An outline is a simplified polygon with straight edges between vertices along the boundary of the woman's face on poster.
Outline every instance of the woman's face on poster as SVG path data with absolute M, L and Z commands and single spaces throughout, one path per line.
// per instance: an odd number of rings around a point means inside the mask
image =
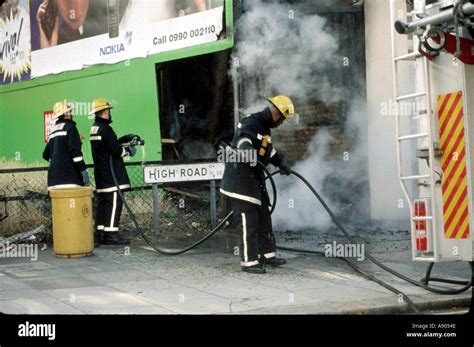
M 58 10 L 64 21 L 71 29 L 76 30 L 83 24 L 88 12 L 89 6 L 89 0 L 56 0 L 57 4 Z

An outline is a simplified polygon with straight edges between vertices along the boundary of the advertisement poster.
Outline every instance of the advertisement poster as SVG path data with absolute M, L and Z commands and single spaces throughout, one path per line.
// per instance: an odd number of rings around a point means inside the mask
M 82 0 L 30 0 L 30 9 L 32 60 L 32 77 L 36 77 L 71 70 L 77 70 L 87 66 L 106 63 L 111 64 L 130 59 L 218 40 L 222 29 L 224 7 L 223 0 L 212 1 L 204 0 Z
M 54 127 L 56 123 L 56 119 L 54 118 L 53 117 L 54 112 L 53 110 L 43 111 L 44 132 L 44 143 L 47 143 L 48 141 L 49 136 L 53 130 L 53 126 Z
M 28 0 L 7 0 L 0 8 L 0 85 L 12 83 L 30 79 L 31 65 L 30 25 L 30 18 L 28 10 Z

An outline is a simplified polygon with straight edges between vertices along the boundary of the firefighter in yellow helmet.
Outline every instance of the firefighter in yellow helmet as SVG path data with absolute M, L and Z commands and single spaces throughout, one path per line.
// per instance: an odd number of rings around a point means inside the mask
M 269 198 L 265 186 L 264 169 L 254 161 L 248 159 L 253 157 L 258 159 L 265 166 L 269 164 L 279 167 L 282 174 L 288 175 L 292 172 L 289 163 L 273 146 L 270 129 L 277 127 L 295 115 L 294 106 L 289 97 L 280 95 L 272 98 L 268 98 L 269 106 L 260 112 L 252 114 L 242 119 L 237 128 L 231 146 L 227 147 L 226 151 L 233 151 L 234 155 L 224 156 L 228 158 L 248 158 L 242 161 L 226 162 L 220 192 L 229 198 L 234 214 L 234 220 L 242 233 L 241 250 L 241 269 L 246 272 L 261 274 L 266 272 L 265 265 L 276 267 L 287 263 L 284 259 L 276 257 L 276 246 L 269 209 Z
M 118 194 L 118 190 L 112 176 L 112 172 L 110 166 L 110 157 L 112 157 L 112 163 L 119 186 L 121 190 L 126 190 L 130 189 L 130 181 L 123 160 L 127 156 L 135 156 L 136 150 L 134 146 L 123 147 L 122 143 L 130 142 L 134 135 L 126 135 L 118 139 L 115 132 L 110 125 L 112 121 L 111 109 L 113 108 L 107 99 L 102 98 L 98 98 L 93 101 L 90 115 L 95 114 L 95 122 L 91 128 L 90 133 L 90 138 L 92 154 L 94 163 L 94 171 L 96 186 L 96 190 L 98 201 L 95 220 L 96 238 L 101 244 L 116 245 L 124 245 L 129 244 L 129 240 L 122 238 L 119 234 L 119 224 L 123 203 Z
M 82 145 L 81 139 L 72 115 L 73 107 L 73 103 L 66 100 L 55 102 L 53 109 L 53 117 L 56 121 L 49 135 L 47 143 L 43 152 L 43 158 L 50 162 L 48 170 L 48 190 L 53 189 L 69 188 L 87 185 L 89 182 L 89 178 L 81 149 Z

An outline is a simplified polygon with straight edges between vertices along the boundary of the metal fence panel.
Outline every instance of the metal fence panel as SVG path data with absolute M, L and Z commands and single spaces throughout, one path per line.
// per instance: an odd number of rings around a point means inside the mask
M 184 237 L 189 237 L 210 230 L 215 223 L 219 198 L 218 188 L 214 187 L 215 183 L 208 182 L 176 183 L 157 186 L 155 194 L 152 186 L 143 183 L 143 163 L 125 163 L 132 185 L 132 190 L 125 193 L 126 200 L 143 230 L 152 235 L 160 235 L 165 236 L 177 233 Z M 51 213 L 51 205 L 47 190 L 47 166 L 38 168 L 0 169 L 0 237 L 6 237 L 37 228 L 43 225 L 50 229 Z M 121 226 L 124 231 L 133 231 L 134 227 L 124 208 L 121 219 Z M 92 187 L 94 187 L 94 174 L 92 166 L 88 166 L 88 170 Z M 215 214 L 211 219 L 211 208 Z M 215 204 L 209 205 L 215 199 Z M 156 164 L 160 162 L 145 163 Z M 93 202 L 95 207 L 96 198 Z

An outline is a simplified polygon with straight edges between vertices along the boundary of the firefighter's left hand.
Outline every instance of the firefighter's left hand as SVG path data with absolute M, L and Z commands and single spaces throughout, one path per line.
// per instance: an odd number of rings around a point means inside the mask
M 84 185 L 88 185 L 90 181 L 89 178 L 88 172 L 85 170 L 81 172 L 83 183 Z
M 287 160 L 285 159 L 283 159 L 279 167 L 281 176 L 282 175 L 287 175 L 288 177 L 291 173 L 291 167 Z
M 125 149 L 130 157 L 131 157 L 135 156 L 136 152 L 137 151 L 135 146 L 128 146 L 126 147 L 125 148 Z

